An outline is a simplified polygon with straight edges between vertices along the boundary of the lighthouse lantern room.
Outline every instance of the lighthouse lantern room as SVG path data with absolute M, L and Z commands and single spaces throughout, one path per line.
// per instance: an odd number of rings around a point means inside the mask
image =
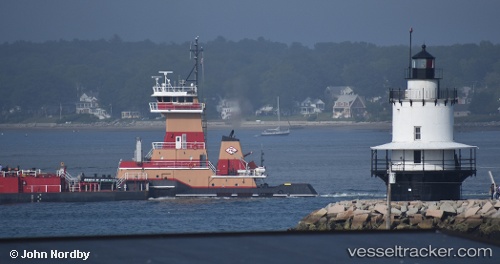
M 476 174 L 476 147 L 454 142 L 453 128 L 454 124 L 453 113 L 454 105 L 457 101 L 457 93 L 455 89 L 440 89 L 440 82 L 442 71 L 435 70 L 435 58 L 426 51 L 426 46 L 422 44 L 422 50 L 411 58 L 411 62 L 406 75 L 407 85 L 406 90 L 390 90 L 389 100 L 392 105 L 392 142 L 382 145 L 371 147 L 371 174 L 381 179 L 387 184 L 390 172 L 395 173 L 395 182 L 391 187 L 391 195 L 393 200 L 428 200 L 461 199 L 462 182 L 468 177 Z

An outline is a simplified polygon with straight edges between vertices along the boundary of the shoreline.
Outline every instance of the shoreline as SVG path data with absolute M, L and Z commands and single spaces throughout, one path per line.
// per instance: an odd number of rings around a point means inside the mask
M 355 129 L 368 129 L 385 130 L 390 131 L 392 127 L 392 123 L 388 121 L 382 122 L 365 122 L 343 121 L 293 121 L 287 122 L 283 121 L 279 123 L 276 121 L 244 121 L 231 123 L 222 121 L 207 121 L 208 129 L 227 128 L 235 128 L 264 129 L 279 126 L 291 126 L 291 130 L 309 127 L 329 127 Z M 109 129 L 107 130 L 118 129 L 149 130 L 162 128 L 166 125 L 163 119 L 158 121 L 142 121 L 120 122 L 99 122 L 87 124 L 76 124 L 38 123 L 28 123 L 0 124 L 0 130 L 31 129 L 68 129 L 72 130 L 77 129 Z M 476 122 L 472 123 L 463 123 L 455 124 L 455 128 L 457 132 L 480 130 L 500 130 L 500 122 Z
M 365 122 L 343 121 L 300 121 L 280 122 L 280 123 L 272 121 L 250 121 L 232 122 L 232 123 L 220 121 L 208 121 L 207 125 L 209 129 L 214 128 L 242 128 L 263 129 L 277 126 L 281 126 L 285 127 L 290 125 L 292 129 L 296 129 L 308 127 L 348 127 L 366 129 L 385 129 L 390 130 L 391 126 L 391 122 Z M 0 129 L 10 130 L 11 129 L 132 129 L 143 130 L 164 128 L 165 124 L 165 120 L 159 121 L 143 121 L 121 122 L 99 122 L 87 124 L 68 124 L 46 123 L 26 123 L 4 124 L 0 124 Z

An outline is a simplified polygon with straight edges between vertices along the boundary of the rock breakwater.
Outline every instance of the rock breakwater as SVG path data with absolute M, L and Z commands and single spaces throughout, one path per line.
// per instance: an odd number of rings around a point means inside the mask
M 391 203 L 390 214 L 390 230 L 421 229 L 443 229 L 458 232 L 471 234 L 489 239 L 500 240 L 500 201 L 492 200 L 445 200 L 441 201 L 400 201 Z M 386 230 L 385 220 L 388 212 L 386 200 L 354 200 L 352 201 L 341 201 L 329 204 L 325 207 L 311 213 L 300 221 L 293 230 L 303 231 L 310 230 Z

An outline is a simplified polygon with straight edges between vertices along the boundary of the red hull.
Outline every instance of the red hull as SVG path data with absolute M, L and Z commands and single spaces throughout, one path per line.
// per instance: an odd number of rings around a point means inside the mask
M 0 176 L 0 193 L 47 193 L 60 192 L 64 189 L 65 183 L 65 179 L 55 175 L 24 176 Z

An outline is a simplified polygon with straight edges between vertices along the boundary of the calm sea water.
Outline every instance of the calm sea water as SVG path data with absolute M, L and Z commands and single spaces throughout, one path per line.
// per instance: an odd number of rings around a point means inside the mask
M 335 127 L 308 127 L 294 131 L 287 137 L 259 137 L 260 129 L 236 129 L 236 137 L 241 140 L 244 153 L 254 151 L 248 158 L 260 163 L 260 150 L 264 151 L 265 164 L 270 174 L 266 182 L 272 185 L 288 182 L 302 182 L 311 183 L 321 196 L 314 198 L 259 198 L 237 199 L 211 198 L 169 198 L 146 201 L 101 202 L 97 203 L 52 203 L 0 205 L 0 237 L 68 236 L 214 232 L 285 230 L 295 226 L 299 220 L 311 212 L 333 202 L 342 200 L 376 198 L 383 199 L 385 195 L 385 187 L 380 179 L 370 177 L 370 147 L 392 141 L 389 131 Z M 164 135 L 163 130 L 50 130 L 16 129 L 0 131 L 0 163 L 4 166 L 36 167 L 48 171 L 55 171 L 60 162 L 65 162 L 71 174 L 83 172 L 87 175 L 98 174 L 115 174 L 119 159 L 131 159 L 135 146 L 135 137 L 142 137 L 143 149 L 148 152 L 152 141 L 161 141 Z M 500 131 L 473 131 L 456 133 L 455 138 L 458 142 L 478 146 L 477 156 L 478 170 L 477 176 L 467 179 L 463 185 L 464 198 L 486 198 L 490 182 L 488 170 L 492 171 L 500 183 Z M 217 160 L 221 135 L 229 135 L 230 129 L 210 129 L 208 136 L 209 159 L 215 164 Z

